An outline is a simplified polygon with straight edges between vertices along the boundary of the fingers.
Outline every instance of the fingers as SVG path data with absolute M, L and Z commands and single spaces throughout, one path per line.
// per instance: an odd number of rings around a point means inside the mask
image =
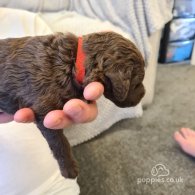
M 62 111 L 64 110 L 54 110 L 56 111 L 52 111 L 47 114 L 44 120 L 44 126 L 51 129 L 61 129 L 69 126 L 74 122 Z
M 177 131 L 177 132 L 174 133 L 174 138 L 182 147 L 183 143 L 185 143 L 186 141 L 186 140 L 181 133 Z
M 188 128 L 183 128 L 179 131 L 175 132 L 174 137 L 174 138 L 181 147 L 183 151 L 192 156 L 195 157 L 195 136 L 194 131 Z
M 34 115 L 33 111 L 31 109 L 27 108 L 23 108 L 19 110 L 15 113 L 14 118 L 14 120 L 17 122 L 25 123 L 29 122 L 33 122 L 35 118 Z
M 90 122 L 96 118 L 98 113 L 97 106 L 95 102 L 93 102 L 89 104 L 86 103 L 81 100 L 77 99 L 73 99 L 66 103 L 63 109 L 64 111 L 68 116 L 74 123 L 83 123 Z
M 93 120 L 97 117 L 98 112 L 97 107 L 95 100 L 96 100 L 103 94 L 104 90 L 104 88 L 102 84 L 98 82 L 92 82 L 85 87 L 84 92 L 84 97 L 86 100 L 90 100 L 91 102 L 92 103 L 88 104 L 81 100 L 77 99 L 72 99 L 65 104 L 63 110 L 57 110 L 49 112 L 46 116 L 44 120 L 44 124 L 47 128 L 54 129 L 59 129 L 67 127 L 73 124 L 74 123 L 82 123 L 89 122 Z M 34 121 L 34 115 L 32 110 L 27 108 L 25 108 L 16 112 L 14 116 L 14 120 L 18 122 L 30 122 Z
M 180 131 L 175 132 L 174 137 L 174 138 L 181 147 L 183 150 L 189 154 L 194 155 L 195 149 L 194 140 L 195 142 L 195 132 L 192 130 L 188 128 L 181 128 Z
M 63 111 L 61 110 L 57 110 L 49 112 L 46 116 L 44 120 L 44 125 L 48 128 L 55 129 L 59 129 L 68 127 L 74 123 L 82 123 L 89 122 L 95 119 L 98 113 L 96 103 L 94 102 L 90 104 L 87 104 L 81 100 L 77 99 L 72 99 L 66 103 L 63 109 Z
M 2 112 L 0 112 L 0 123 L 6 123 L 14 120 L 12 119 L 14 118 L 13 115 L 10 115 L 6 113 Z
M 189 128 L 181 128 L 179 132 L 182 136 L 186 139 L 192 136 L 195 136 L 195 131 Z
M 185 130 L 187 134 L 187 136 L 195 136 L 195 131 L 189 128 L 182 128 L 184 132 Z
M 192 153 L 195 151 L 191 150 L 193 147 L 191 147 L 189 143 L 190 143 L 189 140 L 184 137 L 181 132 L 175 132 L 174 137 L 174 138 L 180 146 L 184 152 L 185 152 L 192 155 Z
M 181 128 L 180 130 L 180 134 L 183 135 L 184 138 L 187 138 L 189 136 L 189 132 L 187 128 Z
M 47 114 L 44 121 L 44 125 L 48 128 L 55 129 L 59 129 L 67 127 L 75 123 L 84 123 L 93 121 L 97 116 L 98 112 L 97 107 L 95 100 L 97 100 L 103 93 L 104 89 L 102 84 L 97 82 L 92 82 L 85 87 L 84 92 L 84 96 L 86 100 L 90 100 L 93 101 L 89 104 L 86 103 L 81 100 L 77 99 L 73 99 L 67 102 L 64 106 L 63 111 L 57 110 L 59 111 L 53 111 Z
M 96 100 L 103 94 L 104 90 L 104 88 L 102 84 L 98 82 L 93 82 L 89 84 L 85 87 L 84 92 L 84 98 L 87 100 Z

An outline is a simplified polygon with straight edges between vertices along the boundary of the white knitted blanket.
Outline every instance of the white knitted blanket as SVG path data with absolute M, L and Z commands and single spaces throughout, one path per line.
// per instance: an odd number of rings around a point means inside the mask
M 150 54 L 150 46 L 148 37 L 153 33 L 163 28 L 164 24 L 168 22 L 172 17 L 172 8 L 174 0 L 125 0 L 119 1 L 121 0 L 86 0 L 82 1 L 74 0 L 70 0 L 68 9 L 92 18 L 98 18 L 104 21 L 107 20 L 115 25 L 120 27 L 131 36 L 131 40 L 133 40 L 139 48 L 147 62 Z
M 147 62 L 150 54 L 150 46 L 148 38 L 151 34 L 163 28 L 164 24 L 168 22 L 172 17 L 172 9 L 174 0 L 115 0 L 28 0 L 28 3 L 24 1 L 18 0 L 11 1 L 9 0 L 0 0 L 0 6 L 5 6 L 9 7 L 26 9 L 31 11 L 38 12 L 54 12 L 62 10 L 75 11 L 80 14 L 92 18 L 100 19 L 103 21 L 109 21 L 116 26 L 121 28 L 131 36 L 131 40 L 133 40 L 139 48 Z

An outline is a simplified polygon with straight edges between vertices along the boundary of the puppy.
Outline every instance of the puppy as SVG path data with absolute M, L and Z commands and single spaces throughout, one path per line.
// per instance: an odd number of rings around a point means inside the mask
M 86 85 L 93 81 L 97 81 L 103 84 L 105 89 L 104 96 L 120 107 L 129 107 L 137 105 L 144 95 L 145 91 L 142 83 L 144 76 L 144 61 L 142 56 L 138 50 L 132 42 L 118 34 L 113 32 L 102 32 L 89 34 L 79 38 L 72 34 L 65 34 L 59 33 L 52 35 L 31 37 L 15 38 L 0 40 L 0 109 L 9 114 L 13 114 L 19 109 L 26 107 L 31 108 L 35 114 L 35 122 L 48 143 L 59 165 L 63 177 L 70 178 L 75 178 L 78 174 L 77 167 L 72 155 L 69 143 L 64 135 L 62 129 L 54 131 L 45 127 L 42 122 L 47 113 L 53 110 L 62 109 L 65 103 L 72 98 L 78 98 L 83 99 L 83 90 Z

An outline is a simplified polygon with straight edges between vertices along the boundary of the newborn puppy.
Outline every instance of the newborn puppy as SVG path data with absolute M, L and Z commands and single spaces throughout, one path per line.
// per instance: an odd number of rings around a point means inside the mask
M 128 107 L 137 105 L 144 95 L 145 91 L 142 83 L 144 76 L 144 61 L 140 53 L 134 44 L 120 35 L 113 32 L 100 32 L 86 35 L 78 39 L 74 34 L 64 34 L 60 33 L 53 35 L 30 37 L 5 39 L 0 41 L 0 109 L 10 114 L 14 114 L 19 109 L 26 107 L 31 108 L 35 114 L 35 122 L 48 143 L 59 165 L 62 176 L 70 178 L 74 178 L 78 175 L 76 164 L 72 156 L 70 146 L 66 138 L 63 134 L 63 130 L 53 130 L 46 128 L 43 124 L 43 120 L 47 113 L 53 110 L 62 109 L 65 103 L 72 98 L 78 98 L 83 99 L 83 90 L 85 86 L 91 82 L 96 81 L 101 82 L 105 87 L 104 96 L 120 107 Z

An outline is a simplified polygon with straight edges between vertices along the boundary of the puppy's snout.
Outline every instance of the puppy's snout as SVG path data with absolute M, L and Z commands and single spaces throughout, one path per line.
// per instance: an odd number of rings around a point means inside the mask
M 137 85 L 136 85 L 133 91 L 132 90 L 132 95 L 130 99 L 131 99 L 131 102 L 132 106 L 136 106 L 141 100 L 144 96 L 145 94 L 145 89 L 143 84 L 142 83 Z
M 142 88 L 142 83 L 138 83 L 140 84 L 135 85 L 134 90 L 136 90 L 140 88 L 141 86 Z

